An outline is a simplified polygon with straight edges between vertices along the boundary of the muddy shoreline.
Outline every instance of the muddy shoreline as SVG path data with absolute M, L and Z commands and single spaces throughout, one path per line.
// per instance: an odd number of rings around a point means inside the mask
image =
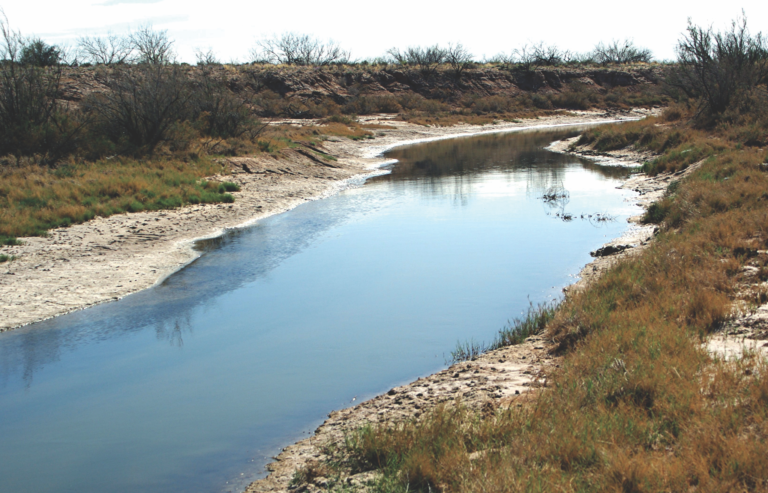
M 155 285 L 200 256 L 193 248 L 196 240 L 219 236 L 227 229 L 243 227 L 269 216 L 287 211 L 307 201 L 327 197 L 346 187 L 361 183 L 388 162 L 381 154 L 396 146 L 462 136 L 579 124 L 592 124 L 636 119 L 646 115 L 641 111 L 621 113 L 586 112 L 515 122 L 505 122 L 492 125 L 459 125 L 452 127 L 427 127 L 394 120 L 391 116 L 380 115 L 361 119 L 363 123 L 376 123 L 388 126 L 376 130 L 376 138 L 365 141 L 354 141 L 344 138 L 331 138 L 324 142 L 324 150 L 338 159 L 332 163 L 321 163 L 297 152 L 289 152 L 279 160 L 269 157 L 247 158 L 229 158 L 222 161 L 229 173 L 212 178 L 239 183 L 241 189 L 234 204 L 196 205 L 173 210 L 115 215 L 107 218 L 98 217 L 83 224 L 51 230 L 47 237 L 20 238 L 22 245 L 0 247 L 0 253 L 16 258 L 0 265 L 0 332 L 16 328 L 102 303 L 113 301 Z M 293 124 L 308 124 L 299 120 Z

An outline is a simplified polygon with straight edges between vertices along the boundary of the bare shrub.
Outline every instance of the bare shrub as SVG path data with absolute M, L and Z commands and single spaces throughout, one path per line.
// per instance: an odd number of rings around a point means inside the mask
M 301 35 L 293 33 L 285 33 L 258 41 L 251 52 L 251 57 L 254 62 L 263 62 L 277 64 L 300 65 L 325 65 L 350 63 L 351 52 L 343 49 L 335 42 L 330 40 L 325 42 L 307 35 Z
M 501 62 L 508 64 L 514 64 L 525 70 L 531 70 L 537 67 L 546 66 L 558 66 L 569 62 L 573 57 L 570 51 L 560 49 L 554 45 L 546 45 L 542 42 L 532 45 L 525 45 L 520 48 L 514 50 L 510 56 L 500 55 L 498 57 Z
M 199 70 L 198 76 L 192 84 L 189 105 L 190 118 L 202 133 L 209 136 L 222 138 L 239 137 L 251 130 L 258 128 L 257 122 L 252 118 L 250 110 L 246 102 L 234 95 L 228 88 L 222 75 L 216 73 L 213 65 L 203 65 Z
M 195 51 L 196 60 L 196 64 L 199 66 L 220 65 L 221 62 L 219 60 L 216 56 L 212 49 L 209 48 L 208 51 L 204 52 L 199 49 Z
M 459 44 L 449 44 L 447 49 L 445 51 L 445 62 L 450 65 L 456 78 L 460 78 L 462 74 L 465 70 L 473 65 L 473 56 L 462 44 L 458 43 Z
M 81 37 L 78 41 L 78 50 L 84 61 L 88 63 L 108 65 L 124 63 L 130 63 L 134 54 L 134 47 L 129 37 L 120 37 L 110 32 L 105 37 Z
M 168 38 L 167 30 L 155 31 L 150 24 L 141 27 L 135 32 L 131 34 L 130 39 L 131 46 L 138 55 L 137 63 L 147 64 L 164 64 L 173 63 L 176 56 L 173 50 L 173 45 L 174 41 Z
M 433 75 L 436 71 L 439 65 L 447 61 L 447 51 L 438 45 L 428 47 L 410 47 L 401 52 L 398 48 L 392 48 L 386 52 L 393 60 L 396 64 L 415 66 L 426 76 Z
M 595 48 L 593 52 L 592 57 L 596 63 L 603 64 L 622 64 L 648 62 L 652 60 L 652 52 L 648 49 L 635 46 L 633 40 L 628 39 L 623 41 L 619 41 L 615 40 L 608 44 L 599 43 Z
M 699 114 L 721 114 L 739 98 L 747 98 L 756 87 L 768 81 L 768 45 L 760 32 L 753 37 L 748 30 L 746 16 L 732 22 L 729 30 L 724 32 L 713 32 L 712 28 L 705 29 L 689 23 L 686 34 L 677 45 L 678 65 L 668 81 L 675 87 L 683 91 L 686 95 L 699 101 Z
M 85 106 L 96 115 L 102 131 L 113 141 L 127 147 L 127 151 L 136 153 L 153 152 L 157 145 L 167 140 L 174 125 L 185 118 L 190 94 L 187 76 L 177 67 L 169 67 L 162 65 L 144 65 L 146 66 L 115 69 L 103 81 L 110 91 L 90 98 Z
M 44 68 L 32 63 L 23 65 L 19 63 L 26 55 L 24 40 L 20 33 L 12 30 L 4 13 L 0 10 L 0 32 L 2 36 L 0 52 L 5 63 L 0 68 L 0 154 L 12 153 L 17 156 L 38 154 L 43 156 L 43 162 L 53 162 L 73 145 L 75 136 L 79 130 L 56 100 L 60 86 L 61 72 L 59 68 Z

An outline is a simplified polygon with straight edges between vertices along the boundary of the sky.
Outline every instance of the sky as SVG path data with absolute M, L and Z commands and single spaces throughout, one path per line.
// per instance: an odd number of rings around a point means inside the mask
M 357 0 L 310 1 L 160 0 L 0 0 L 11 27 L 26 36 L 37 36 L 49 43 L 74 46 L 81 35 L 98 36 L 111 32 L 125 34 L 142 25 L 151 24 L 156 30 L 167 30 L 181 61 L 195 62 L 195 50 L 212 50 L 222 62 L 248 62 L 250 50 L 259 39 L 286 32 L 312 35 L 323 40 L 332 39 L 351 52 L 354 60 L 382 56 L 389 48 L 454 43 L 462 43 L 477 59 L 511 51 L 524 45 L 543 41 L 574 52 L 589 52 L 597 42 L 630 39 L 638 46 L 650 48 L 658 60 L 675 59 L 674 48 L 690 17 L 694 24 L 722 29 L 745 10 L 752 33 L 768 33 L 768 2 L 761 0 L 735 2 L 667 1 L 647 0 L 638 2 L 612 1 L 546 1 L 488 0 L 452 1 L 391 0 L 387 2 L 368 2 Z

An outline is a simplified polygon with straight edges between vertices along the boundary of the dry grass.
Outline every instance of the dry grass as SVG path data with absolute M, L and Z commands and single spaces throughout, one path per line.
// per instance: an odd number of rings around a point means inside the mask
M 235 198 L 220 187 L 220 183 L 206 182 L 205 178 L 222 172 L 222 167 L 216 163 L 216 157 L 224 156 L 269 154 L 279 159 L 282 150 L 302 146 L 317 146 L 328 136 L 346 137 L 354 140 L 372 138 L 372 131 L 378 126 L 362 125 L 350 120 L 349 123 L 331 122 L 316 126 L 301 126 L 282 125 L 265 127 L 256 140 L 245 138 L 215 139 L 195 139 L 181 150 L 166 147 L 159 149 L 155 156 L 146 160 L 118 156 L 91 162 L 71 158 L 54 169 L 35 164 L 33 158 L 17 164 L 10 158 L 0 171 L 0 244 L 16 237 L 42 235 L 49 229 L 83 222 L 98 216 L 106 217 L 118 213 L 177 208 L 187 204 L 232 202 Z M 336 159 L 317 150 L 320 155 L 332 160 Z
M 663 118 L 664 126 L 653 120 L 593 134 L 599 139 L 622 139 L 637 145 L 662 145 L 678 136 L 707 150 L 705 163 L 684 182 L 672 189 L 663 203 L 662 232 L 652 246 L 636 257 L 623 261 L 584 291 L 573 295 L 561 305 L 546 334 L 564 358 L 560 370 L 552 376 L 536 399 L 490 415 L 466 410 L 459 404 L 440 408 L 423 418 L 388 429 L 372 425 L 349 437 L 345 450 L 351 470 L 379 469 L 384 473 L 378 491 L 627 491 L 768 491 L 768 362 L 751 354 L 733 363 L 712 359 L 700 345 L 703 336 L 718 329 L 730 314 L 743 266 L 762 258 L 755 252 L 768 248 L 768 173 L 763 171 L 766 151 L 742 146 L 720 134 L 667 125 L 680 118 Z M 665 157 L 674 154 L 680 143 L 666 146 Z
M 53 169 L 39 166 L 7 167 L 0 169 L 0 237 L 11 237 L 41 235 L 48 229 L 86 221 L 96 216 L 107 216 L 118 213 L 173 208 L 192 203 L 232 202 L 233 197 L 220 188 L 220 183 L 206 182 L 202 178 L 221 172 L 221 167 L 208 159 L 201 159 L 191 162 L 158 159 L 146 162 L 123 158 L 117 158 L 93 163 L 73 163 Z

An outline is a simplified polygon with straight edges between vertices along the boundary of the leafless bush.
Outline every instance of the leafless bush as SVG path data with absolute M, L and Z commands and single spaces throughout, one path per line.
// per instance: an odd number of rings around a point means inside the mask
M 199 49 L 195 51 L 196 61 L 197 65 L 200 66 L 219 65 L 220 63 L 219 59 L 216 56 L 212 49 L 209 48 L 208 51 L 204 52 Z
M 174 41 L 169 39 L 167 34 L 167 30 L 157 31 L 153 29 L 151 25 L 146 25 L 141 27 L 135 32 L 130 35 L 130 44 L 133 49 L 138 55 L 137 63 L 150 64 L 165 64 L 172 63 L 175 59 L 175 53 L 173 50 L 173 45 Z
M 88 99 L 85 106 L 97 116 L 102 131 L 114 142 L 128 145 L 130 151 L 138 153 L 151 152 L 162 142 L 167 140 L 173 126 L 187 116 L 187 104 L 190 98 L 190 90 L 187 76 L 177 67 L 155 64 L 136 67 L 126 67 L 112 70 L 103 82 L 110 90 Z
M 105 37 L 81 37 L 78 41 L 78 50 L 84 62 L 95 64 L 111 65 L 131 62 L 134 54 L 134 47 L 130 37 L 120 37 L 110 32 Z
M 214 64 L 202 65 L 198 71 L 198 75 L 192 84 L 189 105 L 190 118 L 203 134 L 213 137 L 225 138 L 242 136 L 249 131 L 258 128 L 257 122 L 251 117 L 251 112 L 246 102 L 233 94 L 227 87 L 224 77 L 216 72 Z
M 44 160 L 53 161 L 72 146 L 76 135 L 81 127 L 75 124 L 57 102 L 61 76 L 60 68 L 43 68 L 33 63 L 23 64 L 19 63 L 25 56 L 25 41 L 19 32 L 12 30 L 4 13 L 0 9 L 0 55 L 4 61 L 0 70 L 0 154 L 30 155 L 35 154 L 43 155 Z
M 350 63 L 351 53 L 343 49 L 334 41 L 323 42 L 307 35 L 301 35 L 293 33 L 283 33 L 283 34 L 260 40 L 251 51 L 251 57 L 253 61 L 277 64 L 302 65 L 326 65 Z
M 386 52 L 393 60 L 396 64 L 416 66 L 425 75 L 430 75 L 435 73 L 440 64 L 446 62 L 447 51 L 438 45 L 428 47 L 410 47 L 401 52 L 398 48 L 392 48 Z
M 652 53 L 649 49 L 645 48 L 636 47 L 632 40 L 627 39 L 621 42 L 615 40 L 608 44 L 599 43 L 593 51 L 593 58 L 596 63 L 603 64 L 622 64 L 646 62 L 650 62 L 653 58 Z
M 704 29 L 689 23 L 686 34 L 677 45 L 678 65 L 670 79 L 671 84 L 680 89 L 687 95 L 700 100 L 700 112 L 715 114 L 723 113 L 737 98 L 746 97 L 759 85 L 768 82 L 768 45 L 760 32 L 753 37 L 748 30 L 746 16 L 731 23 L 730 31 L 714 33 L 711 28 Z
M 449 44 L 448 47 L 445 51 L 445 60 L 451 67 L 456 77 L 460 78 L 463 72 L 473 64 L 473 55 L 460 43 L 458 44 Z
M 558 66 L 569 62 L 573 57 L 570 51 L 560 49 L 554 45 L 547 46 L 542 42 L 530 46 L 525 45 L 518 49 L 514 50 L 511 57 L 507 58 L 507 62 L 516 64 L 527 70 L 541 66 Z

